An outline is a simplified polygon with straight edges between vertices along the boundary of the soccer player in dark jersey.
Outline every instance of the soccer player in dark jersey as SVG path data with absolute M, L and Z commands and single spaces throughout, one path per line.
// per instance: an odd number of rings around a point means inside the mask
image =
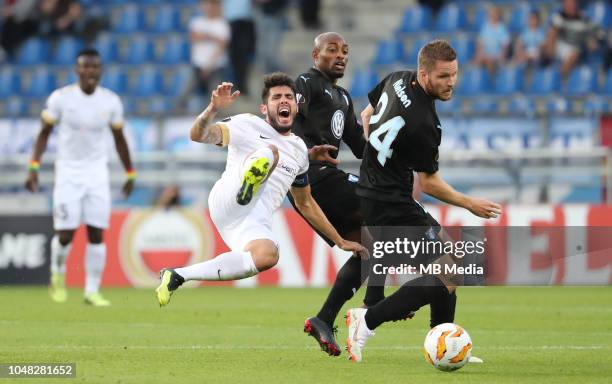
M 436 39 L 422 47 L 419 53 L 417 72 L 403 71 L 391 73 L 368 94 L 370 104 L 361 114 L 365 129 L 369 138 L 360 169 L 360 179 L 357 192 L 361 199 L 361 209 L 366 226 L 405 226 L 429 228 L 440 228 L 439 224 L 412 198 L 413 171 L 417 172 L 420 185 L 424 192 L 444 202 L 467 209 L 475 215 L 484 218 L 494 218 L 501 213 L 500 205 L 484 199 L 467 196 L 455 190 L 442 179 L 438 171 L 438 149 L 441 139 L 441 125 L 435 109 L 435 99 L 445 101 L 451 99 L 457 78 L 458 66 L 455 50 L 445 41 Z M 363 348 L 366 341 L 380 324 L 389 321 L 399 320 L 429 303 L 431 310 L 430 327 L 447 322 L 453 322 L 456 302 L 455 290 L 452 284 L 448 286 L 435 276 L 425 275 L 406 283 L 390 296 L 367 309 L 357 308 L 348 310 L 346 323 L 349 329 L 347 344 L 350 359 L 357 362 L 361 361 Z
M 296 80 L 299 111 L 292 129 L 298 135 L 303 138 L 313 157 L 313 150 L 321 154 L 327 151 L 327 161 L 310 161 L 308 174 L 313 196 L 332 224 L 344 238 L 360 241 L 362 217 L 359 211 L 359 200 L 355 192 L 358 176 L 347 173 L 337 167 L 337 150 L 342 140 L 350 148 L 355 157 L 361 159 L 366 142 L 362 128 L 355 116 L 352 100 L 348 92 L 337 84 L 337 80 L 343 76 L 348 61 L 349 47 L 343 37 L 337 33 L 329 32 L 318 35 L 315 39 L 312 54 L 314 65 L 309 71 L 298 76 Z M 306 320 L 304 330 L 318 341 L 322 349 L 330 355 L 336 356 L 340 354 L 340 349 L 334 338 L 333 324 L 343 304 L 350 299 L 363 282 L 361 275 L 361 258 L 351 257 L 338 272 L 336 280 L 325 302 L 317 315 Z M 384 288 L 376 287 L 366 293 L 365 303 L 371 305 L 383 299 L 384 295 Z M 328 239 L 322 236 L 332 246 L 334 245 Z

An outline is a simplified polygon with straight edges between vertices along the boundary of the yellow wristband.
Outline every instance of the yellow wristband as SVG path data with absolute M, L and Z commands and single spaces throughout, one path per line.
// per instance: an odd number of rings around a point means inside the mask
M 133 170 L 128 170 L 126 173 L 127 180 L 130 181 L 135 180 L 136 176 L 136 172 Z
M 30 170 L 28 171 L 38 172 L 38 171 L 40 167 L 40 163 L 37 161 L 34 160 L 30 161 L 28 169 Z

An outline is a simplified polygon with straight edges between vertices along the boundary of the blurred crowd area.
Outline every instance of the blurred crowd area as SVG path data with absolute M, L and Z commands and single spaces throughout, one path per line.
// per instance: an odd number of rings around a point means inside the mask
M 336 15 L 321 15 L 322 0 L 138 0 L 129 2 L 116 0 L 2 0 L 0 64 L 0 114 L 7 116 L 34 116 L 38 114 L 46 96 L 55 88 L 76 81 L 72 66 L 78 49 L 92 45 L 99 50 L 106 66 L 102 84 L 121 95 L 128 114 L 144 116 L 193 113 L 200 109 L 212 86 L 222 79 L 231 81 L 247 96 L 259 90 L 250 90 L 251 77 L 266 72 L 291 69 L 283 62 L 282 41 L 287 31 L 306 28 L 314 35 L 326 28 L 325 19 Z M 369 90 L 390 70 L 415 67 L 418 50 L 427 40 L 439 37 L 449 39 L 458 52 L 461 68 L 461 79 L 456 93 L 466 98 L 440 104 L 440 113 L 501 113 L 611 112 L 609 97 L 612 93 L 612 30 L 612 5 L 609 1 L 549 0 L 524 1 L 423 0 L 406 4 L 399 24 L 388 37 L 379 40 L 368 65 L 349 69 L 350 77 L 343 82 L 361 107 Z M 338 1 L 342 9 L 342 33 L 358 29 L 359 2 Z M 397 0 L 369 0 L 381 8 Z M 290 10 L 300 17 L 292 23 L 287 16 Z

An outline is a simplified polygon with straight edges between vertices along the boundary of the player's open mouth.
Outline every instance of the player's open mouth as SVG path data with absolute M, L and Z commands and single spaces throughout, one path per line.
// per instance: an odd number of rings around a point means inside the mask
M 334 68 L 343 70 L 345 67 L 345 63 L 343 62 L 337 62 L 335 63 L 334 64 Z
M 284 107 L 279 108 L 278 113 L 279 117 L 285 118 L 289 118 L 290 116 L 290 108 L 288 107 L 282 106 Z

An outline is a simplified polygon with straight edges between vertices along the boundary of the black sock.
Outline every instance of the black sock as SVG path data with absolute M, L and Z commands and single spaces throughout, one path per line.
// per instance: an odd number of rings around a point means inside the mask
M 393 294 L 371 308 L 368 309 L 365 315 L 366 324 L 370 330 L 373 330 L 381 324 L 388 321 L 399 320 L 405 319 L 410 312 L 418 310 L 423 306 L 436 300 L 445 290 L 448 295 L 446 288 L 436 277 L 430 276 L 422 276 L 420 278 L 407 282 Z
M 331 289 L 325 302 L 316 316 L 330 325 L 333 325 L 338 313 L 346 301 L 352 298 L 354 294 L 359 288 L 363 281 L 361 278 L 361 259 L 357 257 L 350 257 L 338 272 L 333 286 Z
M 455 293 L 449 294 L 447 290 L 446 292 L 442 292 L 434 301 L 430 303 L 430 308 L 431 312 L 430 316 L 430 324 L 431 328 L 443 323 L 453 323 L 455 314 L 456 303 L 457 297 Z
M 364 303 L 368 308 L 374 306 L 385 298 L 384 293 L 385 286 L 386 274 L 379 274 L 373 273 L 374 269 L 373 268 L 373 263 L 380 263 L 384 264 L 385 259 L 378 259 L 370 258 L 370 264 L 368 268 L 368 283 L 367 288 L 364 299 Z

